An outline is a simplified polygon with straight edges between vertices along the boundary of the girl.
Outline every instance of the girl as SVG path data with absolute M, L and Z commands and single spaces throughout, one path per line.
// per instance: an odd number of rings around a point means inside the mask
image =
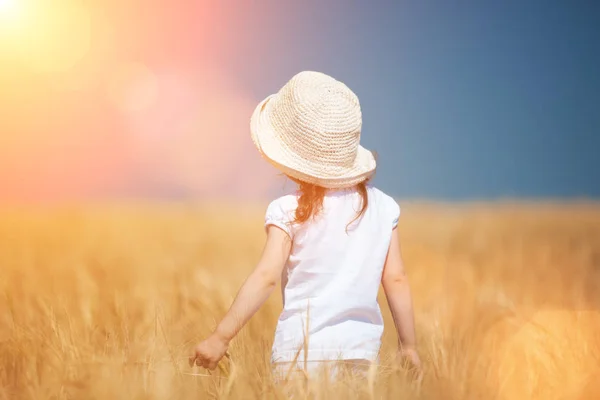
M 382 282 L 398 333 L 398 354 L 420 370 L 420 362 L 416 347 L 411 296 L 401 257 L 397 226 L 400 209 L 394 199 L 366 183 L 377 167 L 373 154 L 359 145 L 362 119 L 358 98 L 346 85 L 324 74 L 316 72 L 301 72 L 295 76 L 276 94 L 270 96 L 258 105 L 251 119 L 251 135 L 254 143 L 264 158 L 298 184 L 297 194 L 280 197 L 268 206 L 265 222 L 267 237 L 261 260 L 241 288 L 230 309 L 212 334 L 195 348 L 189 364 L 214 369 L 226 353 L 230 342 L 267 299 L 281 277 L 283 296 L 283 309 L 277 325 L 272 352 L 272 362 L 279 372 L 299 368 L 310 371 L 331 361 L 360 366 L 377 362 L 383 328 L 383 320 L 377 301 L 378 288 Z

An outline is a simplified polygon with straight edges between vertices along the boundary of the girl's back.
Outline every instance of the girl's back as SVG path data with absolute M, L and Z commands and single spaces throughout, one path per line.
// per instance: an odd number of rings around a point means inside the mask
M 395 201 L 367 183 L 376 170 L 376 161 L 373 153 L 360 145 L 362 129 L 362 113 L 358 97 L 343 83 L 325 74 L 312 71 L 304 71 L 296 75 L 275 94 L 270 95 L 256 106 L 250 122 L 250 135 L 257 149 L 266 160 L 299 185 L 298 194 L 279 198 L 269 205 L 266 216 L 267 238 L 260 260 L 238 293 L 231 307 L 212 334 L 195 348 L 189 363 L 213 369 L 226 353 L 230 342 L 270 295 L 281 277 L 284 297 L 284 308 L 277 325 L 272 356 L 276 370 L 294 360 L 315 361 L 314 365 L 334 360 L 364 365 L 377 360 L 383 329 L 383 321 L 377 301 L 378 285 L 383 285 L 397 329 L 399 342 L 398 354 L 420 369 L 420 360 L 417 354 L 411 296 L 403 265 L 396 226 L 400 210 Z
M 266 225 L 276 225 L 290 235 L 293 243 L 291 253 L 283 272 L 282 281 L 284 307 L 278 323 L 273 348 L 273 361 L 280 362 L 291 361 L 295 358 L 311 360 L 348 359 L 362 359 L 373 360 L 377 357 L 383 328 L 383 321 L 377 301 L 377 295 L 392 232 L 397 223 L 400 209 L 393 199 L 374 187 L 367 186 L 368 206 L 360 218 L 356 219 L 362 200 L 359 192 L 352 189 L 329 191 L 324 196 L 322 209 L 316 217 L 302 224 L 293 224 L 295 213 L 298 206 L 298 195 L 290 195 L 279 198 L 269 205 L 266 216 Z M 304 354 L 305 338 L 307 334 L 308 354 Z

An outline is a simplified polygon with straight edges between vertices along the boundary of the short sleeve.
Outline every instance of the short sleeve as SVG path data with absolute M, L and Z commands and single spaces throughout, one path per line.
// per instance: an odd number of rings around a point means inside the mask
M 399 205 L 396 201 L 392 199 L 390 207 L 391 211 L 390 212 L 390 217 L 392 221 L 392 229 L 394 229 L 397 227 L 401 210 Z
M 292 223 L 293 219 L 292 213 L 287 209 L 289 208 L 284 206 L 282 199 L 278 199 L 269 204 L 267 209 L 265 217 L 265 229 L 267 229 L 269 225 L 273 225 L 278 227 L 288 234 L 293 239 Z

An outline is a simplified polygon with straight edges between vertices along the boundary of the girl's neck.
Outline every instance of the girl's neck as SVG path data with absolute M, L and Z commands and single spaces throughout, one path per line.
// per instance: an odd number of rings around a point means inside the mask
M 339 188 L 334 188 L 328 189 L 326 190 L 326 194 L 343 194 L 352 193 L 357 191 L 357 187 L 355 186 L 351 186 L 353 187 Z

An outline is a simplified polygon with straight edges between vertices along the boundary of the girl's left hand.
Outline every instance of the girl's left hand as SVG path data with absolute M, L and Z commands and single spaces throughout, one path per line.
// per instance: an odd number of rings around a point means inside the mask
M 410 369 L 415 380 L 419 383 L 423 380 L 423 370 L 421 361 L 419 356 L 415 348 L 411 347 L 406 347 L 398 350 L 398 355 L 400 360 L 404 360 L 404 362 L 407 362 Z
M 226 355 L 228 348 L 228 343 L 214 334 L 196 346 L 194 350 L 194 354 L 189 358 L 189 362 L 190 366 L 197 365 L 212 370 L 216 368 L 220 360 Z

